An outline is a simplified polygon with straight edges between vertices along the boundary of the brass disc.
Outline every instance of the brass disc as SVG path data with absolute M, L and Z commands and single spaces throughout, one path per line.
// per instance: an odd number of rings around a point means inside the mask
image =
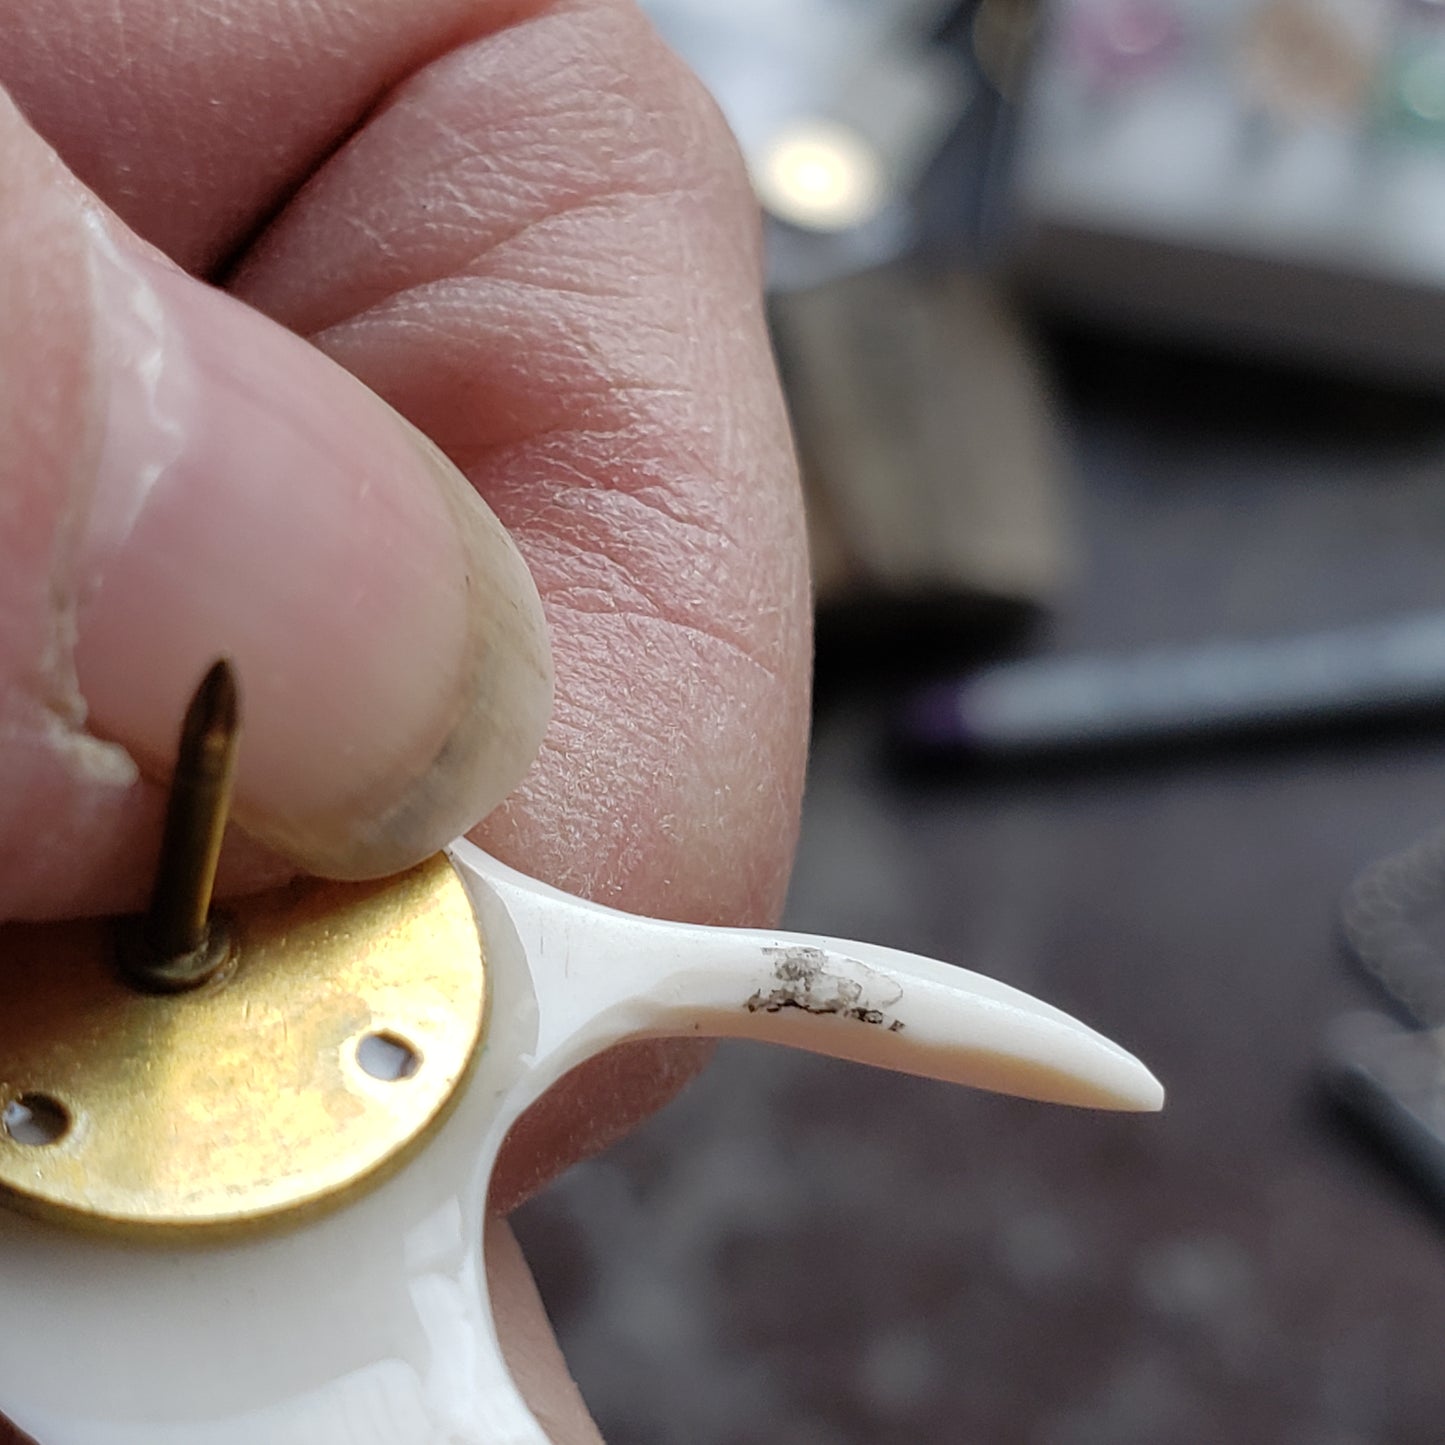
M 216 979 L 192 993 L 151 996 L 120 982 L 113 922 L 11 926 L 0 930 L 0 1202 L 74 1224 L 159 1236 L 307 1218 L 383 1177 L 445 1117 L 482 1039 L 486 1000 L 482 944 L 466 890 L 449 861 L 441 854 L 408 873 L 372 884 L 307 883 L 218 911 L 231 943 L 233 959 Z

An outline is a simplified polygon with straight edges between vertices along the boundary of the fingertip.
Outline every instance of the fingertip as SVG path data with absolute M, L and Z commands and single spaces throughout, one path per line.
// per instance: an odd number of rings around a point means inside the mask
M 158 814 L 158 786 L 170 775 L 180 717 L 200 675 L 219 654 L 234 657 L 246 703 L 235 816 L 248 833 L 301 868 L 352 877 L 393 872 L 436 850 L 487 812 L 522 777 L 538 747 L 551 703 L 551 663 L 537 589 L 501 524 L 447 459 L 361 383 L 286 329 L 183 273 L 131 236 L 69 175 L 13 108 L 0 107 L 0 151 L 10 204 L 0 209 L 0 657 L 0 918 L 133 907 L 143 894 Z
M 131 750 L 152 777 L 168 773 L 174 728 L 195 680 L 217 654 L 233 657 L 245 699 L 246 726 L 236 778 L 235 816 L 247 831 L 305 869 L 350 878 L 394 872 L 435 850 L 491 808 L 520 779 L 539 743 L 550 702 L 550 660 L 537 590 L 505 530 L 452 464 L 356 380 L 280 326 L 170 267 L 110 245 L 100 238 L 97 301 L 107 325 L 110 410 L 77 565 L 77 672 L 95 727 Z

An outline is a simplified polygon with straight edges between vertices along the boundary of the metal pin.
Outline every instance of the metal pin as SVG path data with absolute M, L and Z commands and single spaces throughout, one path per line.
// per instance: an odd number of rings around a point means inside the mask
M 134 986 L 153 992 L 175 992 L 198 986 L 215 974 L 230 954 L 223 926 L 211 918 L 210 905 L 221 845 L 228 817 L 239 724 L 238 687 L 231 661 L 221 658 L 210 667 L 189 704 L 181 730 L 155 880 L 147 913 L 122 941 L 121 969 Z

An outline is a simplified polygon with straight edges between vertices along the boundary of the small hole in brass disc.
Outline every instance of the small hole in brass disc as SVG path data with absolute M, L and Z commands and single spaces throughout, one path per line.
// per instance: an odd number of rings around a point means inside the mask
M 32 1147 L 46 1147 L 57 1143 L 69 1132 L 72 1120 L 69 1113 L 60 1102 L 44 1094 L 30 1093 L 9 1102 L 0 1113 L 0 1120 L 8 1136 L 17 1144 Z
M 408 1042 L 391 1032 L 376 1032 L 365 1035 L 359 1042 L 357 1048 L 357 1060 L 363 1071 L 375 1079 L 385 1082 L 397 1082 L 412 1078 L 421 1067 L 421 1057 Z

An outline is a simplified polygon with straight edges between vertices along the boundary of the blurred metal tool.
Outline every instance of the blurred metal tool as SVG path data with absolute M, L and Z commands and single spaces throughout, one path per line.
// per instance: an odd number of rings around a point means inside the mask
M 1371 1141 L 1379 1145 L 1433 1206 L 1445 1209 L 1445 1033 L 1437 1029 L 1410 1028 L 1377 1011 L 1359 1011 L 1336 1020 L 1325 1036 L 1324 1079 L 1331 1094 Z
M 1337 1019 L 1326 1034 L 1322 1068 L 1326 1087 L 1364 1133 L 1388 1154 L 1435 1207 L 1445 1208 L 1445 827 L 1366 869 L 1347 889 L 1340 908 L 1343 939 L 1351 955 L 1393 1003 L 1395 1014 L 1365 1009 Z

